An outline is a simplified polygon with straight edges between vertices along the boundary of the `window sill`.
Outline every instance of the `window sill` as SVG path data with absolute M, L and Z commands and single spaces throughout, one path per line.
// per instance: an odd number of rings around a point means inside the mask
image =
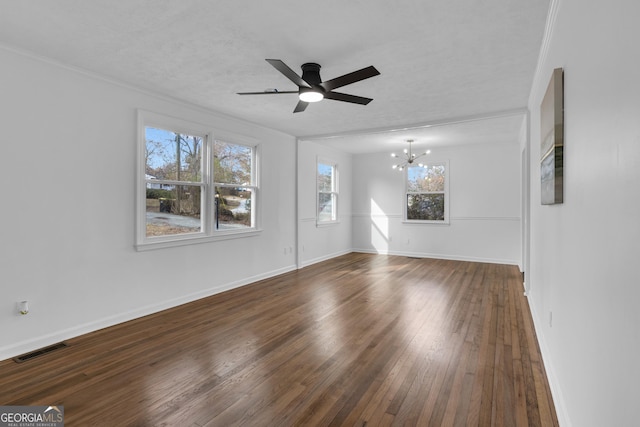
M 337 221 L 316 222 L 316 226 L 317 228 L 321 228 L 335 226 L 340 224 L 340 222 L 339 220 L 335 220 Z
M 450 225 L 450 221 L 444 221 L 422 220 L 402 220 L 403 225 L 404 224 L 411 225 L 435 225 L 446 226 Z
M 166 248 L 192 245 L 233 239 L 253 237 L 258 235 L 263 231 L 260 229 L 250 229 L 245 231 L 236 231 L 226 232 L 224 231 L 218 232 L 214 235 L 204 236 L 205 235 L 182 236 L 174 238 L 167 238 L 135 244 L 136 251 L 140 252 Z

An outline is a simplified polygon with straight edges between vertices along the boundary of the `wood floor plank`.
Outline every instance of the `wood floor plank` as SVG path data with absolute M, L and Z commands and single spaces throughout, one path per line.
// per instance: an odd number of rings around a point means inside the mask
M 516 266 L 353 253 L 69 340 L 68 347 L 17 365 L 13 360 L 0 361 L 0 405 L 64 405 L 66 426 L 342 426 L 557 426 L 557 420 L 526 298 L 522 294 L 521 276 Z

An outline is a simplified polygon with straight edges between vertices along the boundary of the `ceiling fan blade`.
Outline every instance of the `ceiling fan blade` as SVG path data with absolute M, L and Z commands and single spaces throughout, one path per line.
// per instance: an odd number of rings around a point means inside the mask
M 306 82 L 297 74 L 282 61 L 278 59 L 266 59 L 270 64 L 284 75 L 295 84 L 300 87 L 312 87 Z
M 304 101 L 300 100 L 296 106 L 293 112 L 294 113 L 303 112 L 307 107 L 309 103 Z
M 367 67 L 321 83 L 320 85 L 327 91 L 328 91 L 372 77 L 379 75 L 381 73 L 373 66 Z
M 323 95 L 325 99 L 329 99 L 365 105 L 372 101 L 372 99 L 353 95 L 336 92 L 327 92 Z
M 280 91 L 276 90 L 274 91 L 270 91 L 252 92 L 248 92 L 236 93 L 239 95 L 263 95 L 282 94 L 286 94 L 299 93 L 299 91 Z

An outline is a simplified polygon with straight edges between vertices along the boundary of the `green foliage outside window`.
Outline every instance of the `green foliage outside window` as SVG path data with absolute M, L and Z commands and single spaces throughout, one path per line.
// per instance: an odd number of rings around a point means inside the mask
M 434 221 L 445 221 L 445 187 L 446 168 L 445 164 L 429 164 L 421 166 L 411 166 L 407 168 L 406 220 Z

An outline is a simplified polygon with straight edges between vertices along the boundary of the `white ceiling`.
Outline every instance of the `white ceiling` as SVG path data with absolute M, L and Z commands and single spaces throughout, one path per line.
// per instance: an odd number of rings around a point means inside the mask
M 408 146 L 407 140 L 412 140 L 412 147 L 416 150 L 423 150 L 441 147 L 459 145 L 469 145 L 495 143 L 517 143 L 519 135 L 524 124 L 525 113 L 521 110 L 514 110 L 491 117 L 468 118 L 457 121 L 452 121 L 392 129 L 362 131 L 352 134 L 345 134 L 307 138 L 302 139 L 324 144 L 339 149 L 356 154 L 384 152 L 394 152 L 398 153 Z
M 428 139 L 435 144 L 452 144 L 505 138 L 505 132 L 513 132 L 511 140 L 516 140 L 515 115 L 521 117 L 526 106 L 543 37 L 549 0 L 321 0 L 257 0 L 33 0 L 4 2 L 0 15 L 0 43 L 91 72 L 304 138 L 322 136 L 319 140 L 353 152 L 379 151 L 388 139 Z M 269 89 L 294 90 L 298 88 L 263 59 L 281 59 L 299 74 L 302 62 L 319 62 L 324 81 L 373 64 L 381 75 L 338 89 L 343 92 L 375 99 L 367 106 L 327 100 L 309 106 L 305 112 L 292 114 L 297 95 L 238 96 L 237 92 Z

